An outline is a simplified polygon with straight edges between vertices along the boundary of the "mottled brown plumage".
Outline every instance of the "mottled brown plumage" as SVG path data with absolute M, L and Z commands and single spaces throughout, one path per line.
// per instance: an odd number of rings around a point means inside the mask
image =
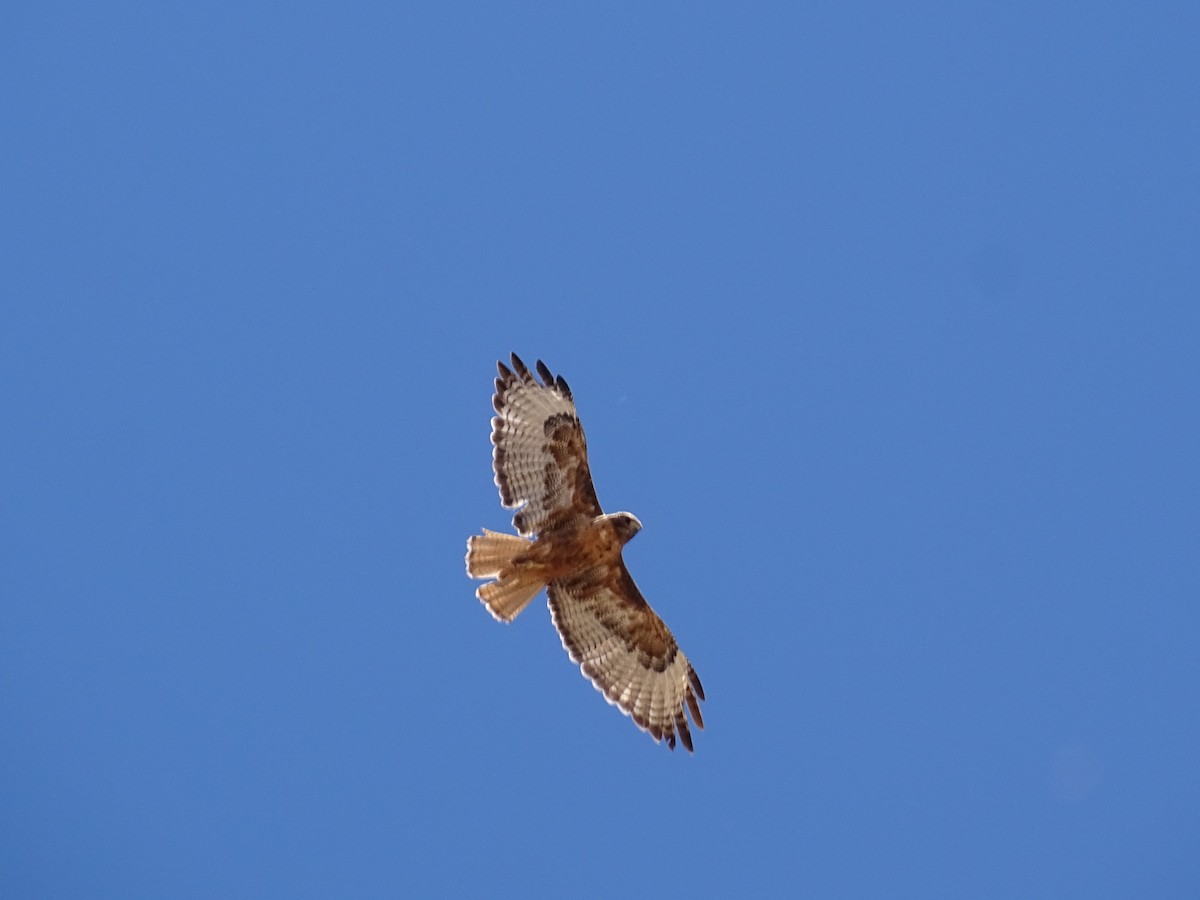
M 642 526 L 631 513 L 604 514 L 596 496 L 588 465 L 585 439 L 567 382 L 537 361 L 537 378 L 514 353 L 510 367 L 498 362 L 492 434 L 495 481 L 504 507 L 518 509 L 513 520 L 518 536 L 488 531 L 468 539 L 467 570 L 469 577 L 493 579 L 476 591 L 494 617 L 509 622 L 545 587 L 553 620 L 569 655 L 603 695 L 657 741 L 664 741 L 673 749 L 677 739 L 690 751 L 694 748 L 685 709 L 696 727 L 704 728 L 699 703 L 705 696 L 698 677 L 666 626 L 644 599 L 622 561 L 622 547 Z

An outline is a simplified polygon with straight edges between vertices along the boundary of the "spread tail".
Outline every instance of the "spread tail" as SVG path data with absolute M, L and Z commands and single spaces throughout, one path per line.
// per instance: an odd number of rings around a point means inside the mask
M 497 579 L 479 587 L 475 593 L 496 619 L 507 622 L 516 617 L 544 586 L 544 582 L 534 574 L 517 570 L 513 565 L 515 558 L 530 547 L 531 542 L 525 538 L 484 529 L 484 534 L 471 536 L 467 541 L 466 567 L 468 576 L 474 578 L 492 578 Z

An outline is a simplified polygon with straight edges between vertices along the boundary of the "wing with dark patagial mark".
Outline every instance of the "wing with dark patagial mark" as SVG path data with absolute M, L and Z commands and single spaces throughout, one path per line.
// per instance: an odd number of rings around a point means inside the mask
M 705 698 L 700 680 L 663 621 L 648 605 L 621 561 L 591 570 L 575 578 L 552 582 L 547 589 L 552 619 L 570 656 L 604 696 L 657 741 L 665 740 L 673 750 L 677 738 L 691 752 L 693 747 L 685 708 L 697 728 L 704 728 L 699 702 Z
M 561 375 L 556 378 L 540 360 L 536 364 L 538 379 L 514 353 L 511 370 L 500 361 L 493 404 L 497 414 L 492 420 L 493 466 L 502 504 L 508 508 L 519 508 L 512 522 L 520 534 L 528 536 L 578 517 L 594 518 L 602 513 L 588 469 L 585 439 L 569 387 Z

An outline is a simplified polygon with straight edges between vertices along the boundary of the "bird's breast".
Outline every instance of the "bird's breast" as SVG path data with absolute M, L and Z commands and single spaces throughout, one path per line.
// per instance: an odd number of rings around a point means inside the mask
M 592 520 L 566 527 L 548 530 L 539 535 L 530 554 L 544 570 L 548 581 L 580 574 L 594 567 L 613 563 L 621 557 L 621 543 L 611 523 L 603 520 Z

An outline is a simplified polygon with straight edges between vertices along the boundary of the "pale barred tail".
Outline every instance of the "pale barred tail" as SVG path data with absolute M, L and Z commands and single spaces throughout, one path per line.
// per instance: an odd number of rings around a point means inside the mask
M 472 535 L 467 542 L 466 568 L 468 576 L 472 578 L 497 578 L 512 562 L 514 557 L 532 546 L 528 539 L 516 535 L 497 532 L 485 528 L 482 535 Z
M 544 586 L 544 581 L 528 573 L 512 571 L 511 567 L 515 557 L 529 548 L 532 543 L 525 538 L 484 529 L 484 534 L 471 536 L 467 541 L 466 568 L 470 578 L 493 578 L 498 579 L 478 587 L 476 594 L 496 619 L 507 622 L 516 617 Z

